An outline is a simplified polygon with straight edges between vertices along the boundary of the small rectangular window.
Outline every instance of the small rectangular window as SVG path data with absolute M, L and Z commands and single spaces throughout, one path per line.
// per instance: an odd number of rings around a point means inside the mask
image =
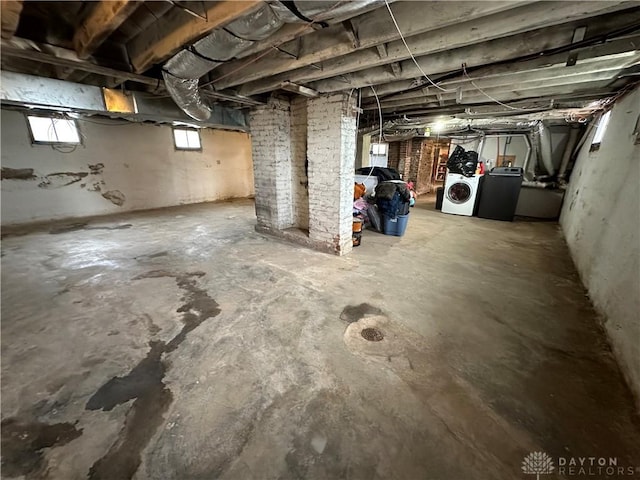
M 32 137 L 34 143 L 41 144 L 68 144 L 77 145 L 81 143 L 80 136 L 76 122 L 74 120 L 57 118 L 34 116 L 27 116 L 27 118 Z
M 174 143 L 176 150 L 201 150 L 201 146 L 200 135 L 198 130 L 189 129 L 173 128 Z
M 611 112 L 611 109 L 601 116 L 594 136 L 592 142 L 592 146 L 599 145 L 601 142 L 608 124 Z
M 385 155 L 387 150 L 387 144 L 383 143 L 374 143 L 373 145 L 372 143 L 372 148 L 371 153 L 374 155 Z

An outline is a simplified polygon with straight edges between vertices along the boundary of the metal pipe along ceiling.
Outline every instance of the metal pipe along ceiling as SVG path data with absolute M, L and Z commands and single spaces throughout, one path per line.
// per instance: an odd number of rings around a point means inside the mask
M 335 2 L 318 1 L 282 2 L 265 3 L 254 12 L 236 20 L 221 28 L 217 29 L 191 46 L 179 52 L 166 62 L 163 68 L 163 75 L 167 90 L 177 105 L 189 116 L 200 121 L 205 121 L 211 116 L 211 109 L 207 101 L 200 93 L 198 84 L 201 77 L 225 62 L 234 58 L 240 58 L 255 42 L 263 40 L 275 33 L 286 23 L 307 23 L 311 17 L 315 23 L 336 17 L 353 16 L 382 0 L 364 0 L 356 2 L 337 1 Z

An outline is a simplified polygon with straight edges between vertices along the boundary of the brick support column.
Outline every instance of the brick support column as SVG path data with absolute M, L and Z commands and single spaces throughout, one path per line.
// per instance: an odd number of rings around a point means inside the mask
M 399 169 L 400 155 L 400 142 L 392 142 L 388 144 L 388 167 L 398 170 Z
M 411 162 L 412 154 L 412 140 L 408 139 L 400 142 L 399 149 L 399 155 L 398 172 L 402 179 L 406 181 L 408 179 Z
M 417 179 L 419 166 L 422 160 L 423 148 L 423 138 L 414 138 L 411 140 L 412 144 L 410 163 L 410 167 L 408 171 L 405 170 L 405 176 L 402 178 L 406 181 L 410 181 L 417 182 Z
M 252 148 L 255 190 L 255 207 L 258 224 L 256 229 L 267 231 L 284 229 L 293 225 L 291 181 L 292 170 L 291 159 L 290 124 L 290 107 L 289 102 L 277 99 L 270 99 L 268 104 L 255 109 L 250 113 L 249 120 L 252 136 Z
M 349 104 L 347 94 L 335 94 L 315 98 L 308 100 L 307 109 L 308 131 L 307 153 L 309 164 L 309 239 L 318 248 L 342 255 L 350 252 L 352 248 L 352 222 L 353 190 L 356 144 L 356 122 L 353 110 L 355 95 Z

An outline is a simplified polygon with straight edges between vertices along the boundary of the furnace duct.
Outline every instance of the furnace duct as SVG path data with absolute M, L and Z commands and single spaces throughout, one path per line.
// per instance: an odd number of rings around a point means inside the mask
M 211 107 L 201 94 L 198 84 L 200 78 L 223 63 L 235 58 L 242 58 L 253 44 L 270 36 L 279 30 L 284 24 L 309 22 L 312 17 L 316 23 L 338 17 L 350 17 L 362 11 L 370 9 L 373 4 L 383 3 L 385 0 L 369 0 L 346 2 L 336 0 L 335 2 L 318 1 L 280 2 L 263 3 L 257 10 L 230 23 L 223 28 L 217 29 L 191 46 L 179 52 L 166 62 L 163 68 L 163 76 L 167 90 L 177 105 L 189 116 L 200 121 L 207 121 L 211 114 Z

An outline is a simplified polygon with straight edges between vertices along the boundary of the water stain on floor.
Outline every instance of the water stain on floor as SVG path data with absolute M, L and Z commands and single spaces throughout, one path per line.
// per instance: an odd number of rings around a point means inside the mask
M 37 474 L 43 467 L 43 449 L 63 445 L 82 435 L 82 430 L 69 423 L 62 423 L 48 424 L 36 421 L 22 421 L 13 417 L 2 420 L 1 427 L 2 471 L 3 477 L 11 477 L 24 476 L 31 479 L 33 474 Z
M 346 306 L 343 310 L 340 315 L 340 319 L 349 323 L 357 322 L 357 321 L 366 316 L 373 315 L 382 315 L 382 310 L 367 303 L 363 303 L 358 305 L 352 306 Z
M 176 312 L 182 313 L 183 329 L 167 343 L 156 341 L 149 342 L 150 349 L 146 357 L 139 362 L 128 374 L 122 377 L 114 377 L 102 386 L 89 400 L 86 406 L 87 410 L 110 410 L 119 405 L 135 399 L 127 415 L 124 427 L 120 433 L 118 439 L 104 456 L 94 463 L 89 472 L 89 479 L 96 480 L 118 479 L 123 480 L 132 478 L 141 463 L 141 453 L 163 420 L 163 415 L 173 400 L 173 395 L 163 382 L 166 371 L 166 367 L 161 355 L 175 351 L 188 335 L 204 321 L 218 315 L 221 311 L 216 301 L 210 297 L 206 291 L 198 286 L 196 278 L 204 276 L 204 272 L 194 272 L 182 274 L 173 274 L 164 270 L 154 270 L 133 279 L 172 277 L 184 294 L 182 298 L 183 304 Z

